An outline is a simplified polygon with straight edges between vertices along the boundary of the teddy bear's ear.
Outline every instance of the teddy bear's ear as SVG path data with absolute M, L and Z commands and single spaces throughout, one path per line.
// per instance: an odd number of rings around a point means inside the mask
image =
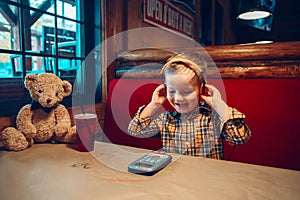
M 63 95 L 68 96 L 71 94 L 72 90 L 72 85 L 67 81 L 62 81 L 62 85 L 64 89 L 65 94 Z
M 37 75 L 33 74 L 29 74 L 27 75 L 26 75 L 24 83 L 26 88 L 29 90 L 31 85 L 33 85 L 31 84 L 37 80 Z

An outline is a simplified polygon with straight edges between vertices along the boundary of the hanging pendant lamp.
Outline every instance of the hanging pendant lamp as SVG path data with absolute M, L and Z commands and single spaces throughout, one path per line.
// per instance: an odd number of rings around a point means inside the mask
M 273 14 L 275 5 L 275 0 L 240 0 L 239 3 L 238 10 L 238 14 L 237 18 L 239 19 L 246 20 L 253 20 L 260 19 L 268 17 Z

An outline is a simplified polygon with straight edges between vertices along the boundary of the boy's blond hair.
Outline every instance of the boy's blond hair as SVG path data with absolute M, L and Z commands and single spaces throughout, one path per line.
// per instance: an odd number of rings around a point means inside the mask
M 199 84 L 206 82 L 206 71 L 207 63 L 200 59 L 198 55 L 196 53 L 186 52 L 170 57 L 167 61 L 163 67 L 161 71 L 161 75 L 164 75 L 169 73 L 173 73 L 175 72 L 181 74 L 192 74 L 191 78 L 192 78 L 196 77 L 198 81 Z

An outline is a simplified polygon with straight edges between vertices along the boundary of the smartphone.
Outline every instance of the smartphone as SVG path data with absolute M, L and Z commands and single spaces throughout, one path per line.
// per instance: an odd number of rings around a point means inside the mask
M 165 167 L 170 163 L 171 163 L 172 159 L 171 155 L 168 154 L 164 152 L 158 151 L 153 151 L 149 153 L 148 153 L 134 161 L 128 166 L 128 171 L 134 173 L 146 175 L 152 175 L 159 171 Z

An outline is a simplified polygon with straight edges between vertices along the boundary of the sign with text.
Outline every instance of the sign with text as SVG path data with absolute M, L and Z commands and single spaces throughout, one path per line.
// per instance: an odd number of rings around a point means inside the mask
M 191 37 L 193 36 L 193 19 L 190 15 L 183 11 L 178 8 L 172 4 L 165 0 L 144 0 L 144 21 L 151 24 L 165 29 L 174 31 L 185 35 Z

